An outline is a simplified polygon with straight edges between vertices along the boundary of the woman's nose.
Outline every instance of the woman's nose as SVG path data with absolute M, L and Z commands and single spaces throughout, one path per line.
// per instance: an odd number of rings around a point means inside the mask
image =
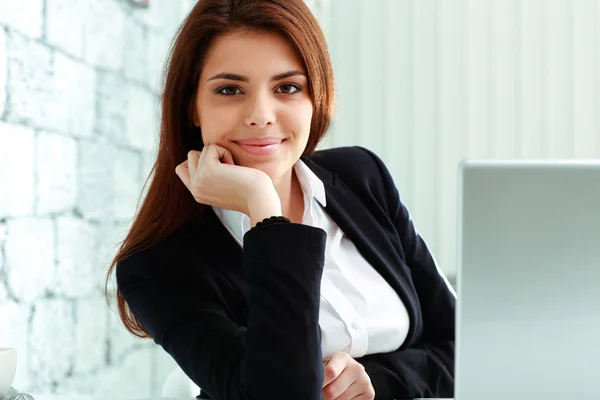
M 248 108 L 245 120 L 246 125 L 249 127 L 254 127 L 263 128 L 274 123 L 275 121 L 275 117 L 274 106 L 269 98 L 264 95 L 258 94 L 249 100 Z

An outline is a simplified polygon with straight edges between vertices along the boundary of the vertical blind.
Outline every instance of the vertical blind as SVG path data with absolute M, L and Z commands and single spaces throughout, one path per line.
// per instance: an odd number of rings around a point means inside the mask
M 315 9 L 327 35 L 336 74 L 337 100 L 336 118 L 323 148 L 348 145 L 361 145 L 378 153 L 391 170 L 403 200 L 409 209 L 417 228 L 429 245 L 443 271 L 451 277 L 456 273 L 458 164 L 463 158 L 497 159 L 600 158 L 599 90 L 600 86 L 600 1 L 592 0 L 313 0 Z

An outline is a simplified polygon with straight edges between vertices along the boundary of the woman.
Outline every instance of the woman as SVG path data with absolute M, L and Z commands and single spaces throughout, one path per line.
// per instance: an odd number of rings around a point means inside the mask
M 174 43 L 166 71 L 160 144 L 153 179 L 141 208 L 108 274 L 116 267 L 119 312 L 126 327 L 135 335 L 152 338 L 170 354 L 184 371 L 201 389 L 205 399 L 387 399 L 453 395 L 454 323 L 455 298 L 415 229 L 383 162 L 372 153 L 359 147 L 314 151 L 330 124 L 334 97 L 332 68 L 322 31 L 302 0 L 200 0 L 183 24 Z

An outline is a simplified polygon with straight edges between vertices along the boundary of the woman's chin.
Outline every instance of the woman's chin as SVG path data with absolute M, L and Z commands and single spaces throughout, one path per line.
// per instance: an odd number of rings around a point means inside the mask
M 275 182 L 279 180 L 287 171 L 281 163 L 270 163 L 267 162 L 263 163 L 251 163 L 245 166 L 259 170 L 263 172 L 271 178 L 271 180 Z
M 252 168 L 262 171 L 270 177 L 273 182 L 279 181 L 283 176 L 287 175 L 294 165 L 289 165 L 289 158 L 282 155 L 277 156 L 257 157 L 249 157 L 244 154 L 234 153 L 234 161 L 236 165 Z
M 280 176 L 282 172 L 280 169 L 275 166 L 271 167 L 270 166 L 262 165 L 263 166 L 259 166 L 255 169 L 259 169 L 270 177 L 272 181 L 277 181 Z

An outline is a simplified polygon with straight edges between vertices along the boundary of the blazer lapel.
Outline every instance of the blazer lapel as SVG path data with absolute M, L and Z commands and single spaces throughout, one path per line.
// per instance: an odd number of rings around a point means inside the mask
M 399 295 L 408 311 L 411 321 L 408 338 L 404 345 L 414 336 L 420 324 L 418 316 L 420 315 L 419 305 L 412 300 L 416 297 L 416 292 L 411 279 L 409 270 L 394 247 L 394 245 L 383 228 L 368 210 L 366 206 L 349 186 L 334 173 L 320 166 L 311 160 L 302 159 L 325 184 L 326 200 L 326 211 L 353 243 L 361 254 L 382 276 Z

